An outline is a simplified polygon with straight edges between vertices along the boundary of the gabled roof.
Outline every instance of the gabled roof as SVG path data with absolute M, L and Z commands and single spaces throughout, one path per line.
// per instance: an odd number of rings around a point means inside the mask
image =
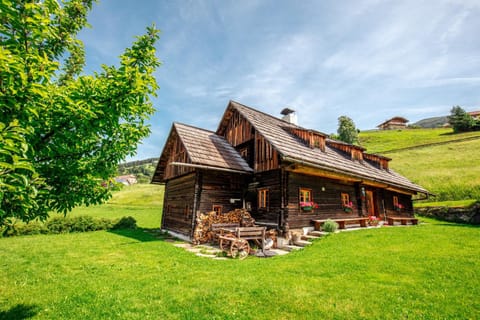
M 417 185 L 390 169 L 388 170 L 381 169 L 368 161 L 354 161 L 339 150 L 329 146 L 328 141 L 335 141 L 343 145 L 344 142 L 328 139 L 325 151 L 316 148 L 312 148 L 301 142 L 284 128 L 298 128 L 308 130 L 246 106 L 234 101 L 230 101 L 225 114 L 230 110 L 236 110 L 251 123 L 255 130 L 265 138 L 277 151 L 284 161 L 288 161 L 314 167 L 333 172 L 339 172 L 357 178 L 386 184 L 395 187 L 428 194 L 427 190 Z M 216 134 L 221 135 L 225 129 L 226 122 L 222 120 Z
M 388 124 L 395 125 L 405 125 L 410 121 L 405 118 L 397 116 L 392 118 L 388 120 L 387 120 L 376 127 L 382 127 Z
M 183 165 L 200 168 L 205 168 L 222 170 L 223 169 L 232 171 L 250 173 L 254 171 L 233 147 L 222 137 L 217 135 L 211 131 L 179 123 L 173 123 L 169 137 L 160 157 L 152 182 L 162 182 L 170 151 L 168 145 L 173 133 L 176 133 L 186 151 L 190 163 L 183 163 Z M 179 162 L 175 165 L 182 165 Z
M 234 148 L 222 137 L 217 135 L 213 131 L 206 130 L 183 124 L 175 123 L 174 125 L 180 138 L 184 145 L 193 164 L 205 165 L 209 166 L 248 172 L 252 172 L 253 171 L 246 162 Z

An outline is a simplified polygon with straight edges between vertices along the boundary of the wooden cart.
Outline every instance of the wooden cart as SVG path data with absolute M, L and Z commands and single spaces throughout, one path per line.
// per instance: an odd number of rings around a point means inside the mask
M 238 227 L 233 229 L 225 228 L 220 230 L 219 241 L 219 247 L 229 255 L 233 258 L 245 259 L 250 253 L 250 246 L 248 240 L 255 240 L 261 247 L 263 252 L 265 243 L 265 227 Z

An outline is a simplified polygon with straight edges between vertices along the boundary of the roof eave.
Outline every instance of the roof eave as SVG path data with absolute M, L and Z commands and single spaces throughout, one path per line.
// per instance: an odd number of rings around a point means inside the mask
M 335 173 L 349 176 L 353 178 L 359 179 L 361 181 L 367 180 L 378 183 L 384 184 L 391 187 L 412 191 L 416 194 L 417 193 L 421 193 L 427 195 L 431 194 L 428 191 L 420 187 L 411 188 L 413 187 L 400 184 L 390 181 L 386 181 L 384 180 L 357 174 L 349 171 L 344 170 L 340 170 L 334 167 L 319 164 L 289 156 L 282 156 L 282 160 L 289 162 L 301 164 L 315 168 L 321 169 Z

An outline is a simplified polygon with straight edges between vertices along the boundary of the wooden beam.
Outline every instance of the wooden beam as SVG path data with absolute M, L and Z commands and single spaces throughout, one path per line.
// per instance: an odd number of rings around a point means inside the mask
M 294 166 L 290 166 L 285 168 L 286 171 L 288 171 L 310 175 L 328 178 L 346 181 L 347 182 L 362 182 L 362 180 L 354 177 L 349 176 L 345 174 L 337 173 L 324 170 L 317 168 L 313 168 L 308 166 L 304 166 L 299 164 L 295 164 Z

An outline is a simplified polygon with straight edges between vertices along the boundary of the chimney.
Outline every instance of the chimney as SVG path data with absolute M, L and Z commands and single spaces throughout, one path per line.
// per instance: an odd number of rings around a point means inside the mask
M 292 124 L 297 125 L 298 125 L 297 115 L 296 114 L 295 110 L 293 110 L 289 108 L 284 108 L 281 112 L 282 116 L 283 114 L 282 120 L 283 120 Z

